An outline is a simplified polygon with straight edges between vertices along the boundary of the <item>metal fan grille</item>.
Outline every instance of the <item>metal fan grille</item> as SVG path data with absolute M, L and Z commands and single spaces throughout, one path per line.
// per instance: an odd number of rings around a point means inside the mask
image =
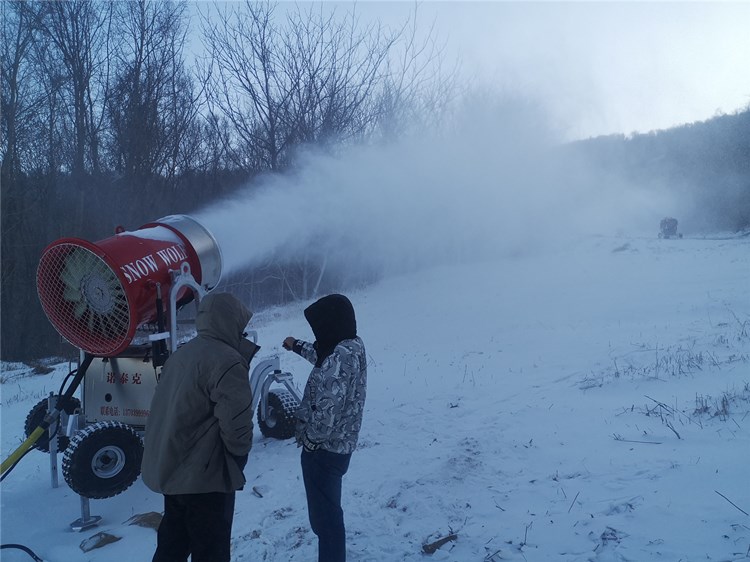
M 131 325 L 130 311 L 125 290 L 111 267 L 100 257 L 85 247 L 71 243 L 62 243 L 49 248 L 41 258 L 37 273 L 37 289 L 42 306 L 50 321 L 61 335 L 74 345 L 93 355 L 105 356 L 116 353 L 127 344 Z

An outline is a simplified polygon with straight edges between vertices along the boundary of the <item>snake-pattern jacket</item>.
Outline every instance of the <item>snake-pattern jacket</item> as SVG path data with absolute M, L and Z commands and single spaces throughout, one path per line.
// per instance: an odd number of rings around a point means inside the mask
M 366 391 L 367 375 L 366 354 L 363 341 L 358 337 L 339 342 L 332 353 L 322 361 L 320 367 L 314 367 L 309 376 L 304 392 L 302 401 L 296 413 L 297 421 L 296 434 L 298 443 L 310 442 L 328 451 L 341 454 L 351 454 L 356 447 L 362 422 Z M 317 351 L 312 343 L 297 340 L 291 349 L 314 365 L 317 361 Z

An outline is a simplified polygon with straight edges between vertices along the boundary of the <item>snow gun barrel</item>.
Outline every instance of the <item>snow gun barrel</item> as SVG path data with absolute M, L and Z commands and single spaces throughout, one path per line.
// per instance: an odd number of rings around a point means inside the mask
M 99 357 L 112 357 L 124 351 L 130 344 L 138 327 L 145 323 L 160 320 L 157 293 L 157 287 L 166 294 L 174 282 L 176 272 L 190 273 L 198 285 L 207 293 L 221 281 L 222 254 L 214 236 L 198 221 L 186 215 L 170 215 L 131 232 L 118 227 L 114 236 L 94 243 L 75 238 L 64 238 L 51 243 L 44 251 L 37 270 L 37 290 L 45 314 L 62 337 L 85 352 Z M 192 300 L 194 296 L 189 286 L 180 286 L 175 301 L 179 307 Z

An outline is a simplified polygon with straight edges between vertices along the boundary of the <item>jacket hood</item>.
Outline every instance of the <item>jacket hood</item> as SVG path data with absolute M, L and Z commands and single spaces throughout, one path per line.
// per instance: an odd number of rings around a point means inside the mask
M 304 310 L 304 314 L 316 338 L 315 345 L 318 358 L 316 366 L 320 366 L 325 358 L 332 353 L 335 347 L 342 341 L 357 337 L 356 320 L 353 306 L 346 296 L 339 294 L 332 294 L 319 299 Z
M 234 348 L 239 349 L 245 328 L 253 314 L 235 297 L 228 293 L 211 293 L 201 298 L 196 319 L 196 327 L 198 335 L 210 337 L 223 341 Z

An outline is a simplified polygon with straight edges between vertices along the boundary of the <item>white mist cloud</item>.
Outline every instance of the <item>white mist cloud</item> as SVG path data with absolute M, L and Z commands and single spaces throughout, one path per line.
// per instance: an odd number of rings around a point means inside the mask
M 224 273 L 261 265 L 272 257 L 299 258 L 309 254 L 327 256 L 330 265 L 384 273 L 405 271 L 443 263 L 492 258 L 548 248 L 566 237 L 591 232 L 610 234 L 637 226 L 640 218 L 653 234 L 662 211 L 652 196 L 606 179 L 563 156 L 538 106 L 516 101 L 490 103 L 476 98 L 464 108 L 451 126 L 386 145 L 350 148 L 335 156 L 308 151 L 292 172 L 264 177 L 240 194 L 194 215 L 215 235 L 224 255 Z

